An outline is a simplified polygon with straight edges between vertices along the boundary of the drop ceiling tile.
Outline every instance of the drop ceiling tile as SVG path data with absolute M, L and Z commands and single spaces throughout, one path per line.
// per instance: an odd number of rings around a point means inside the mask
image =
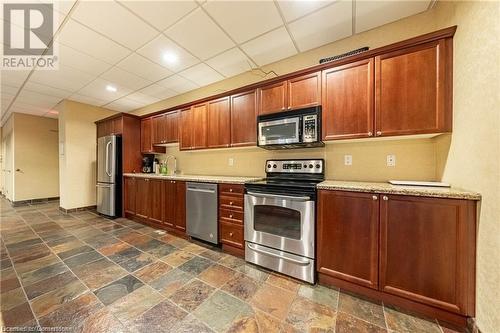
M 237 43 L 241 43 L 280 26 L 283 22 L 277 8 L 273 1 L 209 1 L 203 6 L 207 11 Z
M 157 98 L 146 94 L 141 92 L 134 92 L 134 93 L 127 95 L 126 98 L 135 101 L 144 105 L 147 105 L 155 103 L 161 100 L 161 98 Z
M 356 1 L 356 19 L 355 32 L 357 33 L 365 31 L 403 18 L 409 16 L 425 11 L 428 8 L 430 1 Z
M 258 38 L 241 45 L 242 49 L 260 66 L 262 66 L 293 55 L 297 53 L 292 41 L 288 33 L 284 27 L 282 27 Z
M 107 104 L 126 95 L 132 92 L 132 90 L 101 78 L 97 78 L 97 79 L 78 91 L 77 94 L 84 95 L 93 98 L 105 101 Z M 115 87 L 118 91 L 113 92 L 106 89 L 108 85 Z
M 158 84 L 153 84 L 140 90 L 138 92 L 154 98 L 162 99 L 166 99 L 174 96 L 178 94 L 178 93 L 172 90 Z
M 13 96 L 18 93 L 19 87 L 10 86 L 10 85 L 1 84 L 0 89 L 1 95 L 11 95 Z
M 291 34 L 295 40 L 300 51 L 304 51 L 318 47 L 352 35 L 352 0 L 337 1 L 338 2 L 291 23 L 288 26 Z
M 158 29 L 162 31 L 169 27 L 198 6 L 194 1 L 183 0 L 185 1 L 119 1 L 125 6 L 154 26 Z
M 101 75 L 101 78 L 107 80 L 113 84 L 125 87 L 131 90 L 135 90 L 140 89 L 152 83 L 152 81 L 147 80 L 140 77 L 134 74 L 128 72 L 117 67 L 114 67 Z
M 178 75 L 174 75 L 172 76 L 167 78 L 156 83 L 159 85 L 163 86 L 163 87 L 175 92 L 178 94 L 182 93 L 198 88 L 198 85 Z
M 16 103 L 22 103 L 24 104 L 42 108 L 51 107 L 59 102 L 62 98 L 37 93 L 29 91 L 23 89 L 16 99 Z
M 167 77 L 168 76 L 174 73 L 164 67 L 159 65 L 136 53 L 132 53 L 132 54 L 117 64 L 117 66 L 127 71 L 137 75 L 145 79 L 152 81 L 156 81 Z
M 14 87 L 20 87 L 24 82 L 28 76 L 31 71 L 29 70 L 3 70 L 1 71 L 0 80 L 2 85 L 8 85 Z
M 43 117 L 46 117 L 56 119 L 58 118 L 58 112 L 55 110 L 49 110 L 48 112 L 43 115 Z
M 297 0 L 292 1 L 288 0 L 278 0 L 277 2 L 286 21 L 289 22 L 293 20 L 306 15 L 318 9 L 326 6 L 335 2 L 336 0 L 323 1 Z
M 165 31 L 166 35 L 188 50 L 200 59 L 207 59 L 236 45 L 231 40 L 213 21 L 200 7 L 188 15 L 169 29 Z
M 44 107 L 45 106 L 37 106 L 18 101 L 16 100 L 12 106 L 10 110 L 10 111 L 15 112 L 27 113 L 31 112 L 35 113 L 36 112 L 39 114 L 43 114 L 47 112 L 49 109 L 53 108 L 56 104 Z
M 115 1 L 81 1 L 71 16 L 73 19 L 101 33 L 124 46 L 134 50 L 145 44 L 148 41 L 157 36 L 159 32 L 140 19 Z
M 97 98 L 95 98 L 80 94 L 73 94 L 67 99 L 79 102 L 96 106 L 101 106 L 107 103 L 105 102 L 107 101 Z
M 47 95 L 61 98 L 65 98 L 71 95 L 72 93 L 73 92 L 62 89 L 55 88 L 45 85 L 34 82 L 30 80 L 24 85 L 23 90 L 29 91 Z
M 47 70 L 35 71 L 31 77 L 30 76 L 30 81 L 41 84 L 44 84 L 54 88 L 63 89 L 61 90 L 77 91 L 90 82 L 96 77 L 72 68 L 60 65 L 58 70 Z
M 59 45 L 59 64 L 77 69 L 83 72 L 91 74 L 97 76 L 101 74 L 107 70 L 112 67 L 112 65 L 67 46 L 58 43 Z
M 57 10 L 62 13 L 66 13 L 65 14 L 69 13 L 69 12 L 73 6 L 75 4 L 76 0 L 63 0 L 61 1 L 53 1 L 56 7 L 54 8 Z
M 131 51 L 108 38 L 105 37 L 97 33 L 77 22 L 71 19 L 70 18 L 57 38 L 60 43 L 71 47 L 75 49 L 111 64 L 115 64 L 132 52 Z
M 183 71 L 178 74 L 183 77 L 201 86 L 207 85 L 221 80 L 225 78 L 214 70 L 214 69 L 203 63 L 197 65 Z
M 159 64 L 175 72 L 182 70 L 199 62 L 199 60 L 177 45 L 171 40 L 163 35 L 161 35 L 148 43 L 136 52 Z M 165 54 L 173 56 L 176 60 L 168 61 L 163 58 Z
M 241 50 L 237 48 L 233 48 L 225 52 L 206 61 L 206 63 L 223 75 L 229 77 L 239 74 L 246 71 L 251 70 L 251 62 L 245 54 Z
M 125 97 L 105 105 L 105 107 L 114 110 L 122 112 L 129 112 L 139 108 L 145 106 L 145 104 L 137 102 L 126 97 Z

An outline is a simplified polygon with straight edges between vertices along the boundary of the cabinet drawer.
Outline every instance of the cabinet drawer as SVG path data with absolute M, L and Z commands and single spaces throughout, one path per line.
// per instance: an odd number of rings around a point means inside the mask
M 220 196 L 219 200 L 220 208 L 234 210 L 243 212 L 243 196 L 233 196 L 235 197 L 227 196 Z
M 243 248 L 243 226 L 236 224 L 224 222 L 220 222 L 221 242 L 225 244 L 240 248 Z
M 219 209 L 219 217 L 221 221 L 243 224 L 243 212 L 235 210 L 221 209 Z
M 244 185 L 234 184 L 219 184 L 219 193 L 222 195 L 234 195 L 238 194 L 243 195 L 244 191 Z

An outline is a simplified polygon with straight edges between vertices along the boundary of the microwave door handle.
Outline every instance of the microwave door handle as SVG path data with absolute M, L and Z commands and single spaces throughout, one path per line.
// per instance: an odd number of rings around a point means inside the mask
M 249 243 L 247 243 L 247 247 L 251 250 L 262 254 L 281 259 L 294 263 L 298 265 L 305 266 L 310 264 L 310 262 L 308 261 L 303 261 L 290 258 L 286 257 L 273 253 L 263 250 L 256 248 Z
M 291 200 L 296 201 L 306 201 L 310 200 L 310 197 L 308 196 L 291 196 L 285 195 L 269 194 L 265 194 L 254 192 L 248 191 L 247 194 L 258 197 L 267 198 L 275 198 Z

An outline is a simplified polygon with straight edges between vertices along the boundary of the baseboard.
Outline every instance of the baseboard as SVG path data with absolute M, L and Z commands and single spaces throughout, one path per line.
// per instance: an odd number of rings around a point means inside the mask
M 28 200 L 12 201 L 9 200 L 13 208 L 14 207 L 19 207 L 24 206 L 41 204 L 48 203 L 54 201 L 58 201 L 59 199 L 59 197 L 49 197 L 49 198 L 29 199 Z
M 72 213 L 84 211 L 94 211 L 96 210 L 96 206 L 94 204 L 93 206 L 79 207 L 78 208 L 66 209 L 62 207 L 59 207 L 59 210 L 67 214 L 70 213 Z

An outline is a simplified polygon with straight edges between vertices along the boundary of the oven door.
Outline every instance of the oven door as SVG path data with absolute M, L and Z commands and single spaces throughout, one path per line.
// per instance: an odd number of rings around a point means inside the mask
M 261 122 L 258 123 L 258 132 L 259 136 L 258 140 L 259 146 L 271 145 L 278 144 L 285 144 L 300 143 L 301 139 L 300 135 L 301 123 L 301 117 L 292 117 L 290 118 L 286 118 Z
M 249 191 L 245 195 L 245 240 L 254 243 L 270 247 L 279 250 L 311 258 L 315 257 L 314 245 L 315 225 L 315 202 L 308 196 L 298 196 L 264 193 Z

